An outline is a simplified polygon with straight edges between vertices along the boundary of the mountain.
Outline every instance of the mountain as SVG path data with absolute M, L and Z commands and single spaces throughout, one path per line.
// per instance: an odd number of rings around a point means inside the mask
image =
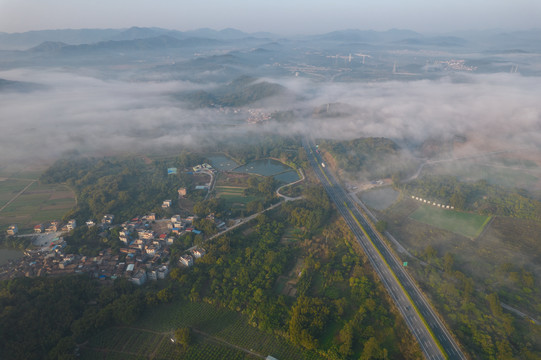
M 70 45 L 77 44 L 93 43 L 108 40 L 122 32 L 124 30 L 118 29 L 65 29 L 63 30 L 48 30 L 32 31 L 21 33 L 0 33 L 0 49 L 7 50 L 22 50 L 27 49 L 48 41 L 55 42 L 63 42 Z
M 403 30 L 393 29 L 386 31 L 381 31 L 349 29 L 350 30 L 343 30 L 330 32 L 325 34 L 312 36 L 313 39 L 318 39 L 327 41 L 350 42 L 394 42 L 410 38 L 420 38 L 424 36 L 411 30 Z
M 191 47 L 214 46 L 219 44 L 218 40 L 195 38 L 180 39 L 167 35 L 159 35 L 159 36 L 147 38 L 141 38 L 130 40 L 112 40 L 99 42 L 90 44 L 72 45 L 56 42 L 45 42 L 28 50 L 34 52 L 38 51 L 43 52 L 49 52 L 56 53 L 60 55 L 85 55 L 90 53 L 95 54 L 112 51 L 117 52 L 142 51 L 179 48 L 186 47 Z

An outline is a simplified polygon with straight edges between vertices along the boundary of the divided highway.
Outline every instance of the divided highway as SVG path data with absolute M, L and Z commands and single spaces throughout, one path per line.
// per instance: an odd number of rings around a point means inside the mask
M 384 242 L 355 206 L 353 201 L 327 169 L 317 151 L 314 143 L 311 139 L 303 138 L 303 144 L 312 167 L 316 175 L 322 183 L 330 198 L 334 203 L 364 250 L 370 262 L 386 288 L 418 342 L 424 354 L 427 359 L 467 359 L 424 296 L 417 287 L 409 275 L 404 269 L 402 264 L 391 252 Z

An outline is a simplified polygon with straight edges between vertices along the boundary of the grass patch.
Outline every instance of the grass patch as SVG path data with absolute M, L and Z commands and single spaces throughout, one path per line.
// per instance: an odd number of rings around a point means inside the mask
M 487 216 L 441 209 L 431 206 L 422 205 L 414 212 L 410 216 L 410 218 L 420 222 L 464 236 L 472 239 L 478 236 L 491 218 Z

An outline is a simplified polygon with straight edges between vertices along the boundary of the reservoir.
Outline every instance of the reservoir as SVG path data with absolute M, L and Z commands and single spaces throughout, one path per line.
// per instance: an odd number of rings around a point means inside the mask
M 220 171 L 231 171 L 249 174 L 256 174 L 266 176 L 273 176 L 278 181 L 282 183 L 290 183 L 299 180 L 300 178 L 297 171 L 279 161 L 272 159 L 262 159 L 253 161 L 245 165 L 239 166 L 239 164 L 232 159 L 222 154 L 215 154 L 215 155 L 206 156 L 211 165 L 216 169 Z

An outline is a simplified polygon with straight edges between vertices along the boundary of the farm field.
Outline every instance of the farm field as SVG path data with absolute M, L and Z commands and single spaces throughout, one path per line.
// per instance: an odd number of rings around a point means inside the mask
M 490 219 L 490 217 L 481 215 L 441 209 L 432 206 L 422 205 L 414 212 L 410 216 L 411 219 L 445 230 L 473 239 L 479 235 Z
M 278 336 L 261 331 L 249 325 L 245 317 L 235 312 L 225 309 L 219 309 L 210 304 L 204 303 L 194 303 L 186 301 L 179 301 L 169 304 L 164 304 L 147 311 L 137 323 L 137 328 L 110 328 L 89 339 L 88 345 L 81 357 L 83 359 L 118 359 L 133 358 L 180 359 L 253 359 L 257 358 L 233 346 L 250 350 L 265 357 L 271 355 L 280 359 L 319 359 L 318 354 L 308 353 Z M 171 335 L 177 327 L 192 327 L 195 342 L 184 354 L 170 340 Z
M 11 179 L 0 180 L 0 206 L 4 205 L 15 196 L 29 184 L 30 184 L 31 180 Z
M 258 197 L 252 196 L 244 196 L 245 187 L 227 186 L 215 186 L 216 196 L 222 198 L 226 201 L 227 206 L 233 208 L 244 207 L 247 203 L 256 199 Z
M 45 185 L 35 182 L 23 193 L 5 208 L 0 214 L 0 227 L 14 223 L 18 224 L 20 231 L 31 230 L 34 225 L 43 222 L 62 218 L 64 214 L 72 208 L 75 204 L 75 195 L 68 187 L 61 185 Z M 5 185 L 4 188 L 0 188 L 0 194 L 4 194 L 14 188 Z M 21 189 L 29 183 L 27 181 Z M 18 191 L 10 197 L 11 199 Z
M 192 334 L 193 344 L 185 351 L 170 341 L 171 333 L 167 332 L 161 333 L 152 332 L 144 329 L 126 328 L 110 328 L 90 340 L 88 344 L 81 348 L 81 359 L 146 359 L 150 358 L 159 359 L 230 359 L 235 360 L 254 359 L 258 358 L 243 351 L 220 343 L 208 337 L 198 334 Z

